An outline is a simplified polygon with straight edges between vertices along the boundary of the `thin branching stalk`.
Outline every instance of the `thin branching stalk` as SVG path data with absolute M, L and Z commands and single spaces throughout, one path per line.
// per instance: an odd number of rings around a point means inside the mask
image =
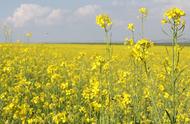
M 144 15 L 142 13 L 141 18 L 141 32 L 142 34 L 141 33 L 143 39 L 144 37 Z

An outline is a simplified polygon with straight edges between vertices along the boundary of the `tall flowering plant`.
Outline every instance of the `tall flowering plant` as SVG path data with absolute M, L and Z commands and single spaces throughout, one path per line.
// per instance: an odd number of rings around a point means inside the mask
M 179 63 L 179 49 L 176 47 L 179 47 L 178 43 L 178 39 L 182 36 L 185 28 L 185 20 L 181 17 L 183 17 L 186 15 L 184 11 L 178 8 L 170 8 L 172 9 L 168 9 L 164 14 L 164 17 L 162 21 L 161 21 L 163 25 L 167 25 L 169 26 L 169 30 L 167 33 L 167 31 L 163 29 L 163 32 L 169 36 L 171 37 L 172 41 L 172 71 L 171 75 L 172 93 L 172 106 L 173 110 L 172 112 L 168 112 L 166 109 L 166 112 L 170 120 L 171 124 L 175 124 L 176 123 L 177 115 L 177 102 L 178 104 L 177 97 L 177 80 L 179 77 L 177 67 Z
M 105 40 L 107 44 L 107 52 L 109 55 L 109 59 L 111 56 L 112 49 L 111 46 L 111 37 L 109 33 L 109 32 L 111 29 L 112 25 L 112 21 L 110 17 L 108 16 L 110 15 L 105 14 L 101 14 L 97 16 L 96 17 L 96 24 L 100 26 L 100 27 L 104 29 L 105 35 Z

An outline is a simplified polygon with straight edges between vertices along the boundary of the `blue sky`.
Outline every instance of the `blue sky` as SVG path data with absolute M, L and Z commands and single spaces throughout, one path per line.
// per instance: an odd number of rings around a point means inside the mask
M 140 35 L 140 21 L 138 18 L 138 8 L 143 7 L 147 7 L 149 10 L 149 15 L 146 21 L 145 26 L 146 36 L 153 40 L 168 39 L 163 33 L 162 34 L 160 21 L 165 10 L 171 7 L 178 7 L 186 11 L 187 15 L 186 19 L 187 21 L 187 25 L 184 37 L 189 38 L 190 32 L 190 4 L 189 0 L 0 0 L 0 21 L 1 25 L 6 24 L 4 23 L 11 25 L 13 32 L 13 40 L 26 40 L 24 34 L 28 32 L 33 32 L 32 42 L 99 42 L 103 41 L 104 37 L 103 30 L 98 27 L 95 23 L 95 19 L 96 15 L 101 13 L 105 13 L 109 14 L 112 19 L 113 23 L 112 33 L 112 37 L 114 41 L 122 41 L 125 36 L 130 36 L 130 32 L 127 31 L 127 24 L 131 22 L 135 23 L 137 28 L 136 33 L 137 39 Z M 4 39 L 3 33 L 1 30 L 0 39 L 2 42 Z

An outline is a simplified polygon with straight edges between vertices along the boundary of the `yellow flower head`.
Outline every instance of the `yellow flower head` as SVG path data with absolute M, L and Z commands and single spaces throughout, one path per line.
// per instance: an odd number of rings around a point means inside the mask
M 124 44 L 127 45 L 133 46 L 132 45 L 134 44 L 134 40 L 132 38 L 128 39 L 127 37 L 123 40 L 125 40 Z
M 149 40 L 144 38 L 140 40 L 139 40 L 136 45 L 137 46 L 138 46 L 144 49 L 147 49 L 153 46 L 153 42 L 152 42 Z
M 105 29 L 112 24 L 111 18 L 106 14 L 101 14 L 97 16 L 96 17 L 96 24 L 100 26 L 100 27 Z
M 164 91 L 165 88 L 164 87 L 161 83 L 159 86 L 159 90 L 162 91 Z
M 139 9 L 139 14 L 140 12 L 143 16 L 147 16 L 148 14 L 148 9 L 144 7 L 143 7 Z
M 94 108 L 95 111 L 99 111 L 101 107 L 101 104 L 100 104 L 95 101 L 91 103 L 93 108 Z
M 129 23 L 128 26 L 128 30 L 133 31 L 135 31 L 135 25 L 133 23 Z
M 33 34 L 32 33 L 32 32 L 29 32 L 25 34 L 25 36 L 30 38 L 30 36 L 31 38 Z
M 149 52 L 149 48 L 150 48 L 154 45 L 152 44 L 154 43 L 149 40 L 144 38 L 140 40 L 135 44 L 135 45 L 132 51 L 132 56 L 137 60 L 143 61 L 147 59 L 149 57 L 150 53 Z
M 179 22 L 181 18 L 182 17 L 186 15 L 184 11 L 178 8 L 172 8 L 168 10 L 164 13 L 164 16 L 169 20 L 178 21 Z

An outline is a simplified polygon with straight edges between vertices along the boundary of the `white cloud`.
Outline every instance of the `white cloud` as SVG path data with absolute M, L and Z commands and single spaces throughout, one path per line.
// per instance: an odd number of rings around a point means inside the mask
M 46 25 L 53 25 L 60 24 L 63 20 L 64 22 L 64 16 L 65 12 L 64 14 L 63 10 L 59 9 L 55 9 L 51 11 L 48 15 L 43 18 L 36 19 L 35 22 L 35 23 L 43 25 L 45 24 Z
M 96 5 L 88 5 L 81 7 L 76 10 L 74 14 L 78 16 L 85 16 L 94 15 L 100 8 L 100 6 Z
M 54 22 L 60 22 L 62 20 L 63 16 L 62 10 L 60 9 L 54 9 L 56 10 L 52 10 L 52 12 L 48 15 L 46 19 L 48 24 L 54 24 Z
M 14 24 L 12 25 L 15 27 L 22 27 L 26 25 L 32 23 L 30 24 L 48 25 L 56 25 L 62 23 L 63 21 L 68 22 L 68 20 L 73 20 L 75 17 L 75 21 L 78 20 L 83 19 L 80 17 L 89 16 L 93 16 L 100 10 L 100 6 L 96 5 L 86 5 L 82 7 L 80 7 L 72 12 L 64 10 L 57 8 L 59 9 L 50 8 L 52 7 L 41 6 L 37 4 L 21 4 L 14 12 L 12 16 L 10 16 L 6 19 L 8 23 Z
M 31 23 L 42 23 L 43 21 L 43 24 L 53 24 L 58 22 L 56 21 L 61 21 L 59 20 L 63 18 L 63 13 L 61 9 L 53 9 L 49 7 L 46 7 L 35 4 L 21 4 L 19 8 L 16 9 L 12 16 L 8 17 L 7 20 L 8 22 L 13 24 L 16 27 L 22 27 L 26 24 Z

